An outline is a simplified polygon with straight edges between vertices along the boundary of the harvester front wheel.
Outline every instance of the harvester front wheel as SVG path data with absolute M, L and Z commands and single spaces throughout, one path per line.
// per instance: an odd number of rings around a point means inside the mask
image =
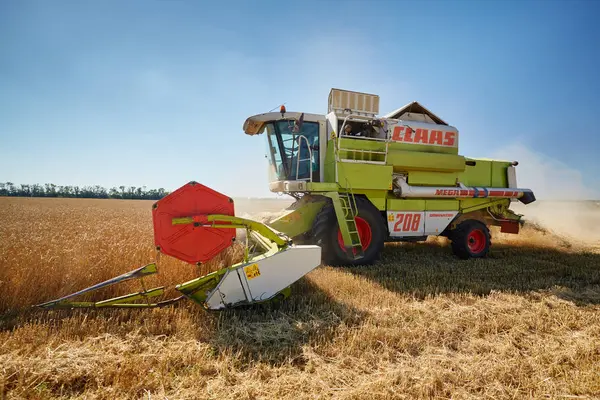
M 488 227 L 483 223 L 477 220 L 466 220 L 459 224 L 457 228 L 450 233 L 451 245 L 453 253 L 458 257 L 462 259 L 477 258 L 483 258 L 488 255 L 491 243 L 491 236 Z
M 330 202 L 323 207 L 317 215 L 314 221 L 313 228 L 313 242 L 321 247 L 322 251 L 322 260 L 324 264 L 335 266 L 370 265 L 377 261 L 384 246 L 385 232 L 386 228 L 384 219 L 379 211 L 371 202 L 364 198 L 360 197 L 356 197 L 356 202 L 358 213 L 355 219 L 357 227 L 363 248 L 364 257 L 357 259 L 350 258 L 345 251 L 341 234 L 333 206 Z

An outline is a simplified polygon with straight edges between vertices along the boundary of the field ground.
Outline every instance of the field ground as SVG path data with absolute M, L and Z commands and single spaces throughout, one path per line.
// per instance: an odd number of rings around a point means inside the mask
M 530 224 L 517 236 L 506 236 L 494 231 L 494 248 L 488 260 L 457 261 L 441 237 L 417 244 L 387 244 L 380 264 L 372 267 L 342 268 L 320 267 L 293 286 L 293 296 L 277 308 L 209 313 L 191 303 L 180 303 L 176 307 L 141 311 L 112 310 L 33 312 L 29 306 L 85 287 L 154 260 L 150 205 L 147 201 L 0 198 L 0 398 L 189 399 L 327 398 L 350 399 L 397 398 L 600 398 L 600 224 L 600 209 L 596 204 L 575 205 L 560 212 L 578 211 L 572 221 L 583 229 L 569 231 L 569 237 L 556 235 L 560 228 L 543 228 Z M 200 270 L 164 256 L 160 260 L 161 276 L 152 283 L 169 284 L 181 282 L 233 261 L 240 253 L 233 251 Z M 531 209 L 540 221 L 553 212 L 549 221 L 564 223 L 565 216 L 552 207 Z M 265 205 L 238 202 L 237 213 L 253 215 Z M 273 203 L 273 212 L 283 203 Z M 590 240 L 574 239 L 579 234 Z

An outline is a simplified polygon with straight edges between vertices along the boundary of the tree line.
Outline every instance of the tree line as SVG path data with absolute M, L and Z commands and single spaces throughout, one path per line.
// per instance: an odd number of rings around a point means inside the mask
M 81 187 L 77 186 L 65 186 L 48 183 L 43 185 L 39 184 L 21 184 L 17 185 L 11 182 L 0 183 L 0 196 L 31 197 L 51 197 L 72 198 L 129 199 L 152 200 L 157 200 L 162 198 L 170 193 L 163 188 L 155 189 L 148 189 L 144 186 L 140 187 L 130 186 L 120 186 L 107 189 L 98 185 Z

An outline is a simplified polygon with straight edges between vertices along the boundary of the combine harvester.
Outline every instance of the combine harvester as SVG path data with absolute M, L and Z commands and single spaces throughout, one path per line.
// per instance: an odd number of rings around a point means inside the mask
M 267 141 L 271 191 L 290 195 L 298 200 L 281 216 L 267 225 L 234 216 L 234 200 L 196 182 L 190 182 L 154 204 L 153 215 L 155 244 L 158 251 L 192 264 L 207 262 L 232 245 L 236 238 L 236 229 L 247 229 L 243 262 L 176 286 L 182 296 L 153 304 L 149 299 L 164 294 L 164 287 L 146 290 L 143 284 L 141 292 L 98 302 L 74 302 L 73 297 L 126 280 L 143 277 L 157 272 L 156 264 L 151 264 L 68 296 L 38 306 L 45 308 L 66 307 L 152 307 L 170 304 L 186 297 L 212 310 L 264 302 L 288 297 L 291 285 L 323 262 L 329 265 L 368 265 L 377 261 L 386 241 L 421 241 L 432 235 L 450 238 L 452 251 L 461 259 L 486 257 L 490 246 L 489 225 L 500 226 L 501 232 L 518 233 L 522 218 L 509 209 L 512 200 L 527 204 L 536 200 L 532 190 L 516 187 L 516 162 L 469 158 L 458 154 L 459 135 L 457 130 L 416 101 L 379 118 L 379 97 L 375 95 L 332 89 L 329 96 L 328 115 L 288 112 L 283 105 L 280 111 L 252 116 L 242 126 L 247 135 L 265 135 Z

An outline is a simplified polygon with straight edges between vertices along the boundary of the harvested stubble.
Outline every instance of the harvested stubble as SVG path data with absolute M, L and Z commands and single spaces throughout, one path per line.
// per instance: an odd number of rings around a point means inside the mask
M 424 244 L 387 244 L 381 263 L 372 267 L 342 268 L 320 267 L 294 286 L 294 295 L 279 307 L 209 313 L 188 302 L 172 308 L 138 311 L 105 310 L 39 313 L 24 311 L 29 305 L 60 296 L 154 260 L 149 202 L 100 200 L 0 199 L 0 312 L 5 313 L 0 323 L 0 392 L 8 398 L 222 398 L 241 399 L 268 398 L 559 398 L 598 398 L 600 388 L 600 254 L 559 239 L 541 229 L 527 228 L 519 237 L 494 233 L 494 251 L 488 260 L 460 261 L 452 257 L 445 241 L 437 238 Z M 160 261 L 161 278 L 155 278 L 155 285 L 185 281 L 204 271 L 163 256 Z M 205 269 L 226 265 L 240 256 L 234 250 Z

